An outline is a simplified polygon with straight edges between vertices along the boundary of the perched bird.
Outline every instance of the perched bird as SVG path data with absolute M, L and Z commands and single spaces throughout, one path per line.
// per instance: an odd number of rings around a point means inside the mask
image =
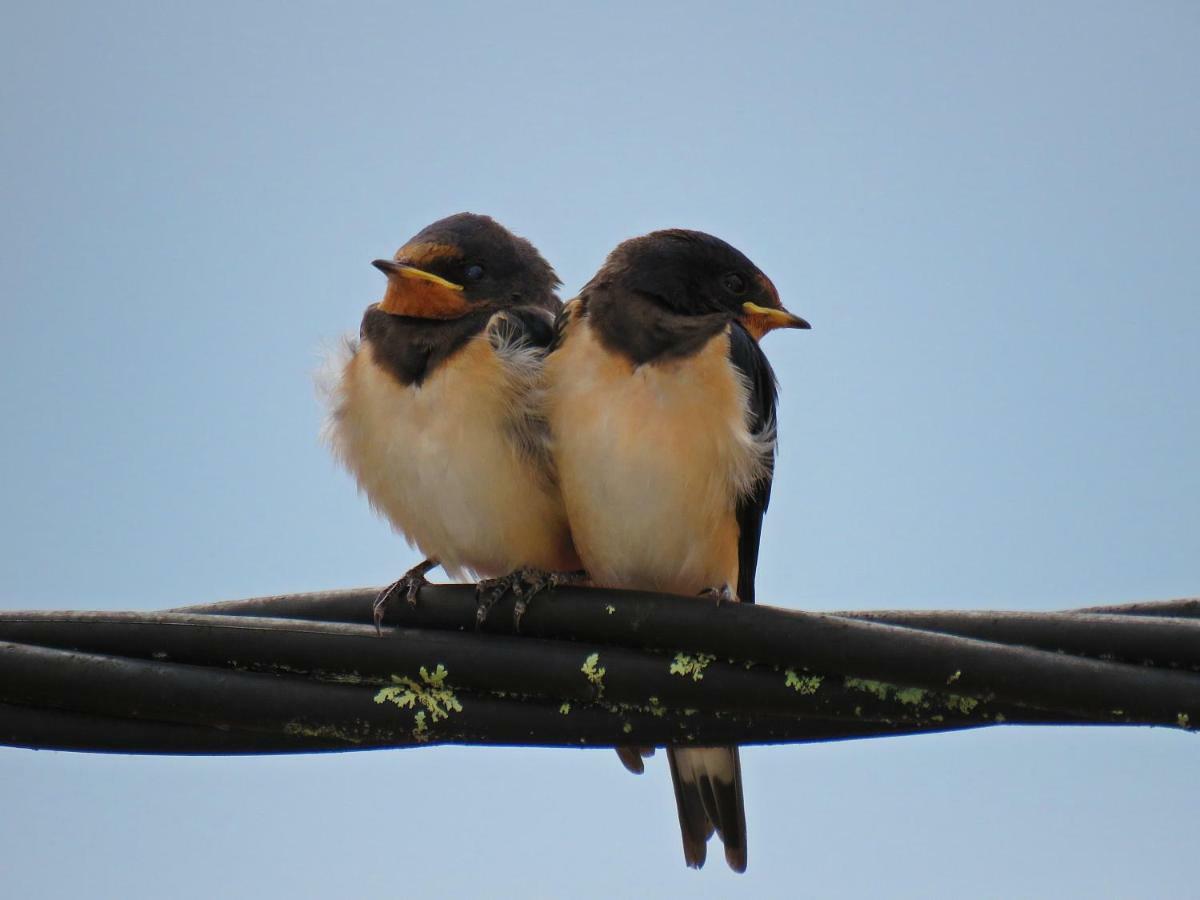
M 482 583 L 521 593 L 521 584 L 539 586 L 539 574 L 579 569 L 553 470 L 538 396 L 544 351 L 554 336 L 553 322 L 562 305 L 555 292 L 560 280 L 533 245 L 487 216 L 461 212 L 428 225 L 389 258 L 372 263 L 388 277 L 384 297 L 366 309 L 358 341 L 350 342 L 332 380 L 326 438 L 375 508 L 427 558 L 379 595 L 374 608 L 378 626 L 389 598 L 402 595 L 413 604 L 429 570 L 440 564 L 453 578 L 465 573 L 494 581 Z
M 547 409 L 560 485 L 578 553 L 596 586 L 653 590 L 752 602 L 762 520 L 769 500 L 775 453 L 776 381 L 757 340 L 774 328 L 810 328 L 806 321 L 785 311 L 773 284 L 744 254 L 713 236 L 693 231 L 668 229 L 629 240 L 616 247 L 599 271 L 559 316 L 557 340 L 546 360 Z M 747 867 L 745 817 L 737 747 L 667 748 L 687 865 L 698 868 L 705 862 L 707 841 L 715 831 L 723 841 L 728 864 L 739 873 Z M 642 771 L 639 748 L 618 750 L 629 769 Z

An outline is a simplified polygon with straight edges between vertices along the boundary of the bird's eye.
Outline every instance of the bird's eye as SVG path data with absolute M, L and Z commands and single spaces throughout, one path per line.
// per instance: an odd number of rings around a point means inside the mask
M 725 275 L 723 279 L 723 284 L 727 290 L 734 294 L 742 294 L 746 289 L 745 279 L 739 274 L 735 272 Z
M 468 267 L 465 273 L 466 280 L 476 281 L 482 278 L 484 274 L 484 270 L 482 266 L 475 264 Z

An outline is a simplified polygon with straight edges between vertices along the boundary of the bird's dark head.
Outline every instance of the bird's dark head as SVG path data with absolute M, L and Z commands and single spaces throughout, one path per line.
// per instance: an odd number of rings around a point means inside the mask
M 646 298 L 677 315 L 702 317 L 724 312 L 731 319 L 737 319 L 756 340 L 775 328 L 811 328 L 808 322 L 784 309 L 775 286 L 745 255 L 724 241 L 702 232 L 671 228 L 624 241 L 610 255 L 592 283 L 603 281 Z
M 500 309 L 520 305 L 534 305 L 557 311 L 559 304 L 555 291 L 560 283 L 553 269 L 530 242 L 516 235 L 488 216 L 460 212 L 427 226 L 399 249 L 391 260 L 376 260 L 373 264 L 387 275 L 389 285 L 377 308 L 392 315 L 429 319 L 456 319 L 480 309 Z

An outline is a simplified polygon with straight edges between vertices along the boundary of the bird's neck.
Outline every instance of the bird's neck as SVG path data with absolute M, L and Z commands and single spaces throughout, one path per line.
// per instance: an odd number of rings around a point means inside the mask
M 483 330 L 493 310 L 481 309 L 456 319 L 438 320 L 390 315 L 373 307 L 366 312 L 362 323 L 361 336 L 371 347 L 376 363 L 405 386 L 419 385 L 466 344 L 468 340 Z

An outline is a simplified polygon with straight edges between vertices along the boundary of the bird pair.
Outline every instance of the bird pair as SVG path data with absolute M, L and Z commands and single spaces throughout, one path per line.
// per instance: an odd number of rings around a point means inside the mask
M 377 624 L 389 599 L 401 594 L 413 603 L 431 567 L 481 578 L 481 611 L 508 589 L 518 595 L 518 616 L 526 597 L 582 568 L 596 586 L 665 591 L 752 603 L 762 520 L 769 499 L 775 451 L 776 381 L 758 342 L 772 328 L 809 328 L 808 322 L 786 311 L 772 282 L 741 252 L 709 234 L 684 230 L 659 231 L 620 243 L 576 298 L 563 305 L 555 294 L 560 279 L 534 246 L 486 216 L 463 213 L 429 224 L 391 258 L 374 262 L 388 277 L 384 298 L 369 307 L 337 375 L 326 435 L 373 505 L 427 558 L 382 594 L 376 605 Z M 721 837 L 729 866 L 740 872 L 746 867 L 745 818 L 737 747 L 667 747 L 687 865 L 700 867 L 713 831 Z M 628 769 L 642 772 L 642 748 L 617 750 Z

